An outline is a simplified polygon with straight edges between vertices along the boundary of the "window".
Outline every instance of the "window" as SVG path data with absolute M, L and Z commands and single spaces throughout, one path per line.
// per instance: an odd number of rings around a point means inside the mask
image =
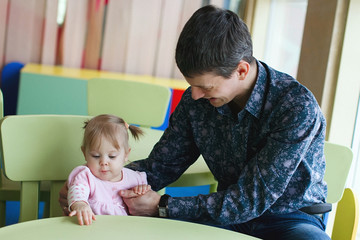
M 301 45 L 306 13 L 307 4 L 307 0 L 273 0 L 271 1 L 266 42 L 264 56 L 264 61 L 272 67 L 280 71 L 285 72 L 295 77 L 296 76 L 300 53 Z

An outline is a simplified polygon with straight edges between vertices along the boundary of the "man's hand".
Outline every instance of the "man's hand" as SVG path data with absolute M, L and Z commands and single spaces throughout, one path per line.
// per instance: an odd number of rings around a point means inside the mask
M 118 193 L 123 199 L 128 208 L 129 212 L 130 215 L 143 216 L 158 216 L 158 206 L 160 199 L 161 196 L 156 192 L 152 190 L 147 191 L 145 194 L 141 195 L 136 194 L 132 189 L 130 190 L 122 190 Z
M 70 212 L 69 213 L 68 207 L 68 203 L 67 198 L 68 190 L 67 183 L 66 181 L 64 185 L 60 190 L 59 194 L 59 198 L 58 200 L 61 207 L 65 216 L 68 216 Z
M 69 216 L 77 216 L 79 224 L 82 225 L 88 225 L 92 224 L 92 221 L 95 220 L 95 215 L 90 207 L 87 203 L 83 202 L 76 202 L 71 205 L 71 207 L 72 211 L 70 212 Z

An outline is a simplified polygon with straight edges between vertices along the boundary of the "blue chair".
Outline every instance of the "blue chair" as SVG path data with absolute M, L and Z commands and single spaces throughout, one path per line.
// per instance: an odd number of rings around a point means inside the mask
M 1 88 L 3 93 L 4 109 L 4 116 L 11 115 L 16 115 L 18 96 L 19 82 L 21 69 L 24 67 L 24 64 L 19 62 L 12 62 L 6 65 L 5 65 L 1 73 Z

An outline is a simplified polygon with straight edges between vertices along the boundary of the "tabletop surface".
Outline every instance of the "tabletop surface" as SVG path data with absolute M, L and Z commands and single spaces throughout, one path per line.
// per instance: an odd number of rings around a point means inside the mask
M 204 239 L 208 240 L 215 239 L 237 240 L 258 239 L 252 237 L 228 230 L 204 225 L 180 221 L 165 219 L 145 217 L 125 216 L 96 216 L 97 220 L 92 225 L 86 226 L 82 226 L 78 225 L 76 217 L 60 217 L 43 219 L 20 223 L 0 228 L 0 239 L 25 240 L 30 240 L 34 239 L 39 240 L 64 239 L 68 240 L 77 239 L 97 240 L 108 239 L 154 239 L 158 240 L 165 239 L 194 239 L 199 240 Z

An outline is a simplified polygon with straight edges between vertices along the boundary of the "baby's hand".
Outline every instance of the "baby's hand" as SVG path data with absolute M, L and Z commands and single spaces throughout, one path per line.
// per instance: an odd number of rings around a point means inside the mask
M 142 195 L 149 191 L 150 189 L 151 191 L 151 186 L 146 184 L 142 185 L 139 185 L 135 187 L 132 189 L 134 193 L 139 194 L 137 195 Z
M 96 220 L 95 217 L 95 215 L 90 207 L 87 203 L 80 201 L 78 202 L 76 202 L 71 205 L 71 210 L 72 210 L 69 215 L 70 216 L 77 216 L 79 224 L 82 225 L 88 225 L 92 224 L 92 220 Z

